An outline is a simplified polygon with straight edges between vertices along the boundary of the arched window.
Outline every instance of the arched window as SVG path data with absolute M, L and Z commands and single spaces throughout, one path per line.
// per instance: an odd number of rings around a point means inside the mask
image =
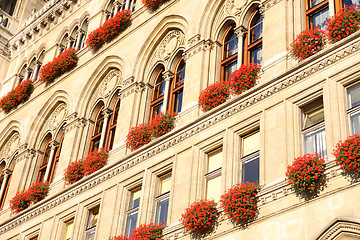
M 7 194 L 11 179 L 12 174 L 13 173 L 5 169 L 5 161 L 3 161 L 0 165 L 0 210 L 2 210 L 4 206 Z
M 77 47 L 79 49 L 80 49 L 84 48 L 85 44 L 85 40 L 87 35 L 88 27 L 88 19 L 85 19 L 81 27 L 80 35 L 78 36 L 79 38 L 79 43 Z
M 73 30 L 69 38 L 68 39 L 67 45 L 66 48 L 74 48 L 76 47 L 77 39 L 79 31 L 79 29 L 77 25 Z
M 28 72 L 28 67 L 26 63 L 21 69 L 18 76 L 18 84 L 19 84 L 23 81 L 27 79 L 29 77 Z
M 67 47 L 68 33 L 66 33 L 62 39 L 59 46 L 60 49 L 60 53 L 64 51 L 65 51 L 65 50 Z
M 261 65 L 262 63 L 262 48 L 263 26 L 263 18 L 259 11 L 257 9 L 252 15 L 249 22 L 248 32 L 245 45 L 247 49 L 246 50 L 245 60 L 244 62 L 256 63 Z
M 105 114 L 103 113 L 104 107 L 103 105 L 98 111 L 97 115 L 96 116 L 94 125 L 92 135 L 90 142 L 90 145 L 89 152 L 91 152 L 99 148 L 100 147 L 100 143 L 102 131 L 104 123 Z
M 116 0 L 111 0 L 106 9 L 106 20 L 110 19 L 110 18 L 115 16 L 117 12 L 118 12 L 121 10 L 131 10 L 132 12 L 135 11 L 136 0 L 126 0 L 122 1 Z
M 221 81 L 228 81 L 231 74 L 231 73 L 237 69 L 238 47 L 238 37 L 236 33 L 234 31 L 234 26 L 230 26 L 225 32 L 223 40 L 223 47 L 221 65 Z
M 54 178 L 56 168 L 59 161 L 62 148 L 62 144 L 64 136 L 64 132 L 61 136 L 59 145 L 57 147 L 56 145 L 55 152 L 54 161 L 53 161 L 50 174 L 49 178 L 49 182 L 52 182 Z
M 185 76 L 185 74 L 186 64 L 182 57 L 178 62 L 175 69 L 175 77 L 172 83 L 172 95 L 171 99 L 172 99 L 171 109 L 175 112 L 181 112 L 183 99 L 183 91 Z
M 163 75 L 164 71 L 164 70 L 163 66 L 157 73 L 155 78 L 153 91 L 152 95 L 152 99 L 150 109 L 151 107 L 150 115 L 150 119 L 151 119 L 161 112 L 164 104 L 165 83 L 165 80 Z
M 44 147 L 42 156 L 38 172 L 36 182 L 43 182 L 47 180 L 45 180 L 46 170 L 50 159 L 51 149 L 51 137 L 50 137 Z
M 110 125 L 109 123 L 108 133 L 106 138 L 107 140 L 105 146 L 107 148 L 111 150 L 113 146 L 115 134 L 116 126 L 117 126 L 117 122 L 120 106 L 120 100 L 118 99 L 115 104 L 114 107 L 114 111 L 113 109 L 112 115 L 110 119 Z

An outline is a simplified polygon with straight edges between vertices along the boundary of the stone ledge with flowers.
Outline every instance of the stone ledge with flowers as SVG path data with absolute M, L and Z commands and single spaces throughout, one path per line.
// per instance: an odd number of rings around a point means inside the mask
M 24 210 L 30 206 L 32 204 L 36 203 L 40 201 L 46 197 L 49 191 L 49 182 L 44 182 L 46 183 L 40 182 L 42 183 L 35 183 L 28 189 L 26 189 L 17 193 L 10 201 L 10 207 L 13 213 L 19 213 L 19 212 Z
M 154 10 L 158 8 L 159 6 L 169 0 L 142 0 L 143 3 L 146 8 L 150 10 Z
M 288 166 L 286 174 L 286 179 L 291 185 L 298 194 L 306 199 L 308 199 L 318 195 L 318 194 L 326 180 L 326 178 L 324 174 L 325 170 L 325 165 L 324 158 L 317 154 L 305 154 L 304 156 L 296 158 L 291 165 Z
M 92 152 L 89 153 L 85 158 L 77 160 L 71 163 L 65 170 L 64 175 L 64 179 L 67 185 L 77 182 L 85 176 L 92 174 L 106 165 L 109 155 L 109 150 L 107 149 L 101 148 L 103 149 L 97 149 Z
M 17 86 L 0 99 L 0 107 L 3 111 L 7 113 L 18 106 L 20 104 L 26 101 L 30 96 L 33 90 L 33 81 L 29 79 L 26 80 L 22 82 Z
M 178 113 L 171 111 L 166 111 L 165 113 L 161 113 L 157 115 L 148 123 L 144 123 L 137 126 L 131 128 L 126 138 L 126 146 L 132 151 L 133 151 L 145 145 L 155 138 L 162 136 L 174 129 L 176 121 L 176 117 Z
M 131 20 L 131 16 L 132 12 L 129 10 L 121 10 L 113 17 L 112 17 L 104 22 L 101 26 L 90 33 L 87 38 L 86 42 L 87 46 L 94 50 L 96 50 L 100 48 L 105 42 L 109 42 L 111 41 L 122 32 L 127 28 Z
M 58 56 L 48 63 L 41 68 L 40 73 L 39 81 L 48 84 L 54 81 L 54 80 L 62 75 L 67 72 L 71 70 L 77 65 L 78 61 L 77 51 L 73 48 L 68 48 L 70 49 L 67 49 Z
M 130 237 L 122 235 L 112 237 L 110 240 L 142 240 L 146 239 L 151 240 L 160 240 L 164 239 L 162 237 L 163 231 L 166 227 L 166 225 L 164 224 L 159 224 L 152 223 L 148 224 L 143 224 L 138 227 L 137 227 L 130 233 Z
M 208 86 L 208 87 L 201 91 L 200 96 L 199 94 L 198 104 L 204 112 L 208 111 L 224 103 L 229 98 L 230 94 L 230 89 L 228 83 L 224 82 L 217 82 L 215 83 Z

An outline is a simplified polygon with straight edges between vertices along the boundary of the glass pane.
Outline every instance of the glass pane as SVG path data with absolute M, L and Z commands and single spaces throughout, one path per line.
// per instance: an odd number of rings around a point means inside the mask
M 219 200 L 221 193 L 221 175 L 214 178 L 210 179 L 207 180 L 206 193 L 206 199 L 210 199 Z
M 44 180 L 46 168 L 42 169 L 44 170 L 39 171 L 39 172 L 38 175 L 39 173 L 38 182 L 43 182 Z
M 326 26 L 325 23 L 326 21 L 329 17 L 329 7 L 326 7 L 317 12 L 311 16 L 310 17 L 310 21 L 312 24 L 312 28 L 314 28 L 318 26 L 320 29 L 325 31 Z
M 263 19 L 261 15 L 259 14 L 255 14 L 261 16 L 258 16 L 258 20 L 256 21 L 255 25 L 251 27 L 250 34 L 250 43 L 253 43 L 258 40 L 262 38 L 263 30 L 263 22 L 262 24 Z
M 230 77 L 231 73 L 233 73 L 236 69 L 237 71 L 237 61 L 235 61 L 231 63 L 226 66 L 225 65 L 224 73 L 225 77 L 224 75 L 224 81 L 228 81 Z
M 305 134 L 305 152 L 308 153 L 317 153 L 324 157 L 327 156 L 326 148 L 325 129 L 323 126 L 322 128 L 315 130 L 307 134 Z
M 158 208 L 156 222 L 158 224 L 163 223 L 167 223 L 168 208 L 169 204 L 169 197 L 166 198 L 161 200 L 158 204 Z
M 170 191 L 171 185 L 171 176 L 168 176 L 166 177 L 161 180 L 161 184 L 160 195 L 164 194 L 165 193 Z
M 131 199 L 130 208 L 131 209 L 139 207 L 141 195 L 141 190 L 139 190 L 134 192 L 133 191 Z
M 158 103 L 160 104 L 155 105 L 152 109 L 152 117 L 153 119 L 156 115 L 160 114 L 163 106 L 163 102 Z
M 182 89 L 180 90 L 179 91 L 175 93 L 174 100 L 174 111 L 177 112 L 181 112 L 182 107 L 183 95 L 183 91 Z
M 251 51 L 250 54 L 250 59 L 251 63 L 255 63 L 261 65 L 262 63 L 262 46 L 261 46 L 257 48 L 256 49 Z
M 174 88 L 176 88 L 182 85 L 183 85 L 185 77 L 185 71 L 186 65 L 184 61 L 182 59 L 177 68 L 177 69 L 175 81 Z
M 305 129 L 309 127 L 313 126 L 319 123 L 324 121 L 324 111 L 323 107 L 312 112 L 305 114 L 304 126 L 304 130 Z
M 354 5 L 356 7 L 360 7 L 360 0 L 343 0 L 343 7 L 348 6 Z
M 137 221 L 138 213 L 138 211 L 137 211 L 135 212 L 134 212 L 128 215 L 128 218 L 126 231 L 126 235 L 128 235 L 135 229 Z
M 72 219 L 70 222 L 69 220 L 66 224 L 65 229 L 64 240 L 70 240 L 71 238 L 72 233 L 73 229 L 74 222 Z
M 260 148 L 260 132 L 258 132 L 256 133 L 251 135 L 244 138 L 243 139 L 243 144 L 242 155 L 243 157 L 255 152 L 259 150 Z
M 95 226 L 96 226 L 98 218 L 99 210 L 99 206 L 98 206 L 94 208 L 89 211 L 89 215 L 88 220 L 87 229 L 89 229 Z
M 242 182 L 252 182 L 259 183 L 259 161 L 260 157 L 258 156 L 255 157 L 245 162 L 244 161 L 242 172 Z
M 348 90 L 349 104 L 349 108 L 352 108 L 357 106 L 360 105 L 360 84 L 349 89 Z
M 86 238 L 84 239 L 89 240 L 94 240 L 95 238 L 96 229 L 93 229 L 89 231 L 86 233 Z
M 208 155 L 208 173 L 212 172 L 213 171 L 222 167 L 222 150 L 220 150 Z
M 97 138 L 93 140 L 91 150 L 90 149 L 91 152 L 95 150 L 96 149 L 98 149 L 100 144 L 100 137 L 97 137 Z
M 351 124 L 351 128 L 352 134 L 357 134 L 355 133 L 359 134 L 360 132 L 360 112 L 358 112 L 356 113 L 351 115 L 350 118 Z
M 231 37 L 232 39 L 228 42 L 226 43 L 225 48 L 225 58 L 229 57 L 237 53 L 238 51 L 238 39 L 237 34 L 234 33 Z
M 47 164 L 49 160 L 51 149 L 50 145 L 48 144 L 43 156 L 42 162 L 41 166 L 47 165 Z
M 310 8 L 311 8 L 325 1 L 326 0 L 309 0 L 309 4 Z

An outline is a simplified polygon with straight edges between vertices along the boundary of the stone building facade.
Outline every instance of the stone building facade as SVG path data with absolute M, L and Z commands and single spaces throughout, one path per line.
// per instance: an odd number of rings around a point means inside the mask
M 235 184 L 250 178 L 264 186 L 259 194 L 259 216 L 246 228 L 234 227 L 224 216 L 208 239 L 360 239 L 360 187 L 342 175 L 342 171 L 335 163 L 332 151 L 337 142 L 359 131 L 358 111 L 360 68 L 360 32 L 356 33 L 335 44 L 328 44 L 325 50 L 299 63 L 288 56 L 288 47 L 298 33 L 308 27 L 322 26 L 323 21 L 348 3 L 360 5 L 358 1 L 332 0 L 306 2 L 302 0 L 247 0 L 169 0 L 153 11 L 147 10 L 140 0 L 23 0 L 0 0 L 0 89 L 3 96 L 26 78 L 37 79 L 41 67 L 70 46 L 78 49 L 79 62 L 75 68 L 47 85 L 36 81 L 31 97 L 9 113 L 0 112 L 0 155 L 1 185 L 0 238 L 10 240 L 104 239 L 129 232 L 132 226 L 159 221 L 159 205 L 165 202 L 167 227 L 164 231 L 164 239 L 190 239 L 179 220 L 185 208 L 198 199 L 215 198 Z M 231 72 L 245 62 L 256 62 L 262 65 L 261 78 L 256 86 L 209 112 L 203 112 L 197 104 L 200 91 L 218 80 L 226 80 Z M 286 167 L 297 157 L 312 151 L 319 151 L 326 156 L 327 185 L 319 196 L 307 202 L 299 198 L 285 180 Z M 133 152 L 125 147 L 125 139 L 131 127 L 148 122 L 154 114 L 167 109 L 179 111 L 176 129 Z M 111 148 L 109 160 L 104 168 L 72 185 L 64 185 L 63 172 L 70 163 L 85 156 L 94 146 Z M 112 41 L 95 52 L 85 47 L 86 36 L 121 9 L 133 10 L 131 25 Z M 18 214 L 12 214 L 8 201 L 19 192 L 40 180 L 51 180 L 49 196 Z M 163 90 L 161 96 L 155 99 L 153 91 L 159 85 Z M 214 170 L 209 167 L 213 158 L 219 163 Z M 315 116 L 316 122 L 307 122 Z

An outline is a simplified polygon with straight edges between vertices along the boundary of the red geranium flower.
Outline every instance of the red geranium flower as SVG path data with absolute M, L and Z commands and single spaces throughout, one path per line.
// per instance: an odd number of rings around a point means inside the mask
M 217 82 L 209 86 L 201 92 L 198 101 L 199 106 L 201 107 L 204 112 L 208 111 L 220 105 L 225 102 L 228 98 L 230 94 L 229 86 L 228 83 L 224 82 Z
M 258 79 L 258 74 L 261 68 L 261 66 L 255 63 L 248 63 L 250 64 L 245 64 L 240 67 L 239 69 L 234 71 L 231 75 L 229 80 L 229 84 L 233 94 L 239 94 L 253 87 Z
M 32 92 L 33 88 L 33 81 L 29 79 L 23 81 L 16 87 L 9 92 L 3 97 L 0 100 L 0 108 L 7 113 L 9 112 L 23 102 L 27 100 L 30 96 Z

